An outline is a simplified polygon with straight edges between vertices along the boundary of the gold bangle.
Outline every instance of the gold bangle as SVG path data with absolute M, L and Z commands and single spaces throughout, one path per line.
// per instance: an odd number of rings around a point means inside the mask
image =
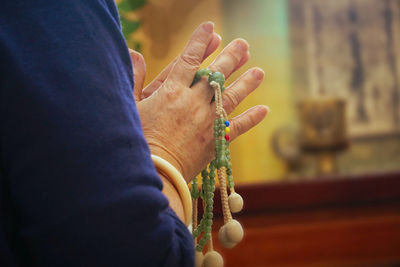
M 187 184 L 182 175 L 174 166 L 164 159 L 155 155 L 151 155 L 154 164 L 158 172 L 162 174 L 173 184 L 177 191 L 180 196 L 183 206 L 184 213 L 185 219 L 185 223 L 188 227 L 191 223 L 192 217 L 192 204 L 191 195 Z

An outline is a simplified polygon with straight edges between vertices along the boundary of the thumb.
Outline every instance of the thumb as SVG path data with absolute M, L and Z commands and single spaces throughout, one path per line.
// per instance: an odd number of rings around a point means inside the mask
M 140 53 L 135 51 L 131 49 L 129 49 L 130 56 L 132 61 L 134 78 L 134 87 L 133 91 L 134 97 L 136 102 L 140 101 L 143 98 L 141 97 L 145 79 L 146 71 L 146 65 L 143 57 Z

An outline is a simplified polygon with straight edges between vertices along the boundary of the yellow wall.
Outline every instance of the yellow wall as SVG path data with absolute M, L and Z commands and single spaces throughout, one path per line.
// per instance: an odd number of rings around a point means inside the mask
M 286 167 L 283 162 L 276 157 L 271 146 L 271 138 L 274 132 L 279 128 L 294 122 L 293 102 L 290 84 L 290 59 L 289 38 L 286 1 L 280 0 L 250 0 L 246 1 L 236 0 L 223 0 L 224 10 L 223 16 L 225 38 L 231 39 L 241 36 L 248 40 L 250 44 L 251 58 L 244 69 L 254 66 L 260 66 L 266 73 L 266 78 L 260 87 L 240 105 L 236 113 L 242 112 L 255 104 L 266 104 L 271 108 L 271 112 L 267 117 L 265 121 L 232 144 L 232 163 L 236 182 L 250 182 L 281 179 L 286 173 Z M 239 73 L 232 77 L 230 81 L 238 77 Z
M 202 21 L 213 20 L 216 25 L 216 31 L 220 33 L 223 39 L 223 44 L 226 44 L 236 37 L 244 37 L 249 41 L 252 58 L 238 73 L 228 80 L 229 83 L 246 69 L 252 66 L 258 66 L 264 69 L 266 73 L 266 78 L 260 88 L 243 102 L 235 113 L 237 114 L 256 104 L 268 104 L 272 111 L 264 122 L 231 144 L 233 169 L 236 183 L 240 183 L 280 179 L 285 174 L 286 168 L 282 162 L 275 156 L 271 148 L 270 141 L 273 132 L 283 125 L 288 124 L 294 120 L 292 98 L 290 89 L 289 40 L 287 26 L 286 1 L 278 0 L 253 0 L 249 1 L 237 0 L 226 0 L 222 1 L 212 0 L 171 0 L 155 5 L 150 2 L 139 14 L 143 21 L 143 27 L 135 37 L 143 43 L 143 54 L 147 63 L 148 74 L 146 82 L 150 81 L 181 51 L 192 32 Z
M 171 2 L 171 4 L 152 4 L 152 2 L 162 2 L 165 0 L 159 0 L 155 1 L 151 1 L 138 13 L 143 21 L 143 25 L 136 37 L 142 42 L 143 52 L 147 65 L 147 74 L 146 83 L 148 83 L 181 52 L 195 28 L 203 22 L 209 20 L 215 22 L 215 31 L 221 33 L 222 29 L 222 22 L 219 1 L 213 0 L 205 0 L 201 1 L 195 0 L 168 0 L 164 2 Z M 212 61 L 210 59 L 205 62 L 208 64 Z

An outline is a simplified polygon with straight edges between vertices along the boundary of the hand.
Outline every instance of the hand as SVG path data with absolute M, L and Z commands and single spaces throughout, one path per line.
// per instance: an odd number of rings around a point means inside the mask
M 131 54 L 134 66 L 135 84 L 134 95 L 142 123 L 143 131 L 152 153 L 165 159 L 175 166 L 182 174 L 188 182 L 200 172 L 213 159 L 214 149 L 213 124 L 215 116 L 215 104 L 210 102 L 214 94 L 205 79 L 190 87 L 195 74 L 203 60 L 217 48 L 220 39 L 213 31 L 213 23 L 204 23 L 196 29 L 182 53 L 148 86 L 142 90 L 145 71 L 143 58 L 135 54 Z M 227 88 L 223 95 L 224 108 L 228 114 L 249 94 L 257 88 L 263 79 L 264 73 L 260 68 L 254 68 L 249 70 Z M 213 71 L 221 71 L 227 78 L 249 59 L 248 43 L 242 39 L 237 39 L 228 44 L 209 67 Z M 231 140 L 249 130 L 261 121 L 267 113 L 267 106 L 256 106 L 231 120 Z

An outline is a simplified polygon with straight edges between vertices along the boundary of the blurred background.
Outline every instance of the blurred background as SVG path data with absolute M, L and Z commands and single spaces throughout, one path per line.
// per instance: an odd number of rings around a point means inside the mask
M 147 64 L 147 83 L 151 81 L 162 69 L 180 53 L 194 29 L 203 21 L 215 21 L 216 30 L 222 37 L 222 45 L 203 66 L 208 65 L 222 47 L 237 37 L 245 38 L 250 44 L 251 60 L 229 79 L 229 84 L 248 68 L 258 66 L 265 70 L 266 77 L 260 88 L 245 100 L 232 115 L 236 115 L 257 104 L 267 104 L 272 111 L 261 124 L 231 144 L 233 170 L 236 184 L 246 201 L 245 209 L 238 219 L 245 225 L 246 236 L 243 243 L 229 252 L 221 248 L 229 266 L 400 266 L 400 4 L 399 0 L 148 0 L 119 0 L 118 4 L 123 28 L 128 44 L 143 54 Z
M 247 183 L 263 181 L 312 178 L 320 171 L 324 172 L 318 164 L 324 164 L 324 160 L 318 160 L 320 154 L 332 151 L 333 169 L 325 171 L 341 174 L 359 174 L 373 172 L 386 172 L 400 169 L 400 2 L 396 0 L 347 0 L 329 1 L 295 0 L 152 0 L 144 1 L 124 0 L 119 4 L 123 19 L 123 26 L 130 46 L 142 52 L 147 63 L 148 74 L 146 82 L 150 82 L 162 69 L 180 53 L 194 29 L 202 22 L 209 20 L 216 22 L 216 30 L 222 37 L 221 48 L 235 38 L 242 37 L 250 42 L 251 60 L 227 81 L 231 82 L 249 67 L 258 66 L 265 70 L 266 78 L 260 88 L 243 102 L 234 115 L 238 114 L 255 104 L 267 104 L 272 111 L 262 124 L 232 143 L 233 169 L 237 183 Z M 312 117 L 305 114 L 307 108 L 315 111 L 317 104 L 322 111 Z M 322 139 L 327 139 L 325 144 L 312 144 L 312 139 Z M 335 140 L 337 134 L 343 140 Z M 216 52 L 205 65 L 209 64 Z

